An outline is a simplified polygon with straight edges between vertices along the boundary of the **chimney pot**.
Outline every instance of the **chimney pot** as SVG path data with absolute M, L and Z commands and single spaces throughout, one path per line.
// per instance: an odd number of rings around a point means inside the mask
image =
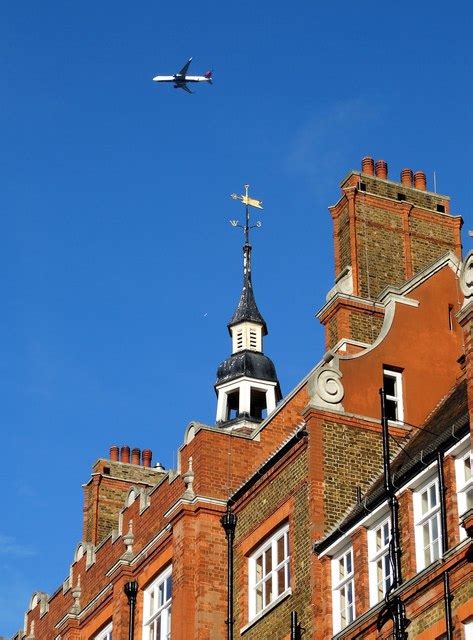
M 371 157 L 367 156 L 363 158 L 362 159 L 362 173 L 364 173 L 368 175 L 374 175 L 374 159 Z
M 426 191 L 427 187 L 426 178 L 425 172 L 421 171 L 416 171 L 414 174 L 414 184 L 415 188 L 421 190 Z
M 119 448 L 117 445 L 113 445 L 110 449 L 110 460 L 113 461 L 118 461 L 119 459 Z
M 143 466 L 147 467 L 151 467 L 152 453 L 153 452 L 149 449 L 144 449 L 142 452 L 142 462 Z
M 133 448 L 131 452 L 131 463 L 136 465 L 140 465 L 140 458 L 141 454 L 140 449 L 136 448 Z
M 125 463 L 129 463 L 130 461 L 130 447 L 128 446 L 125 446 L 121 447 L 121 462 Z
M 403 186 L 412 187 L 413 181 L 413 172 L 410 168 L 406 168 L 401 171 L 401 182 Z
M 387 179 L 388 177 L 388 166 L 386 161 L 382 160 L 377 160 L 375 164 L 375 172 L 377 177 L 383 179 Z

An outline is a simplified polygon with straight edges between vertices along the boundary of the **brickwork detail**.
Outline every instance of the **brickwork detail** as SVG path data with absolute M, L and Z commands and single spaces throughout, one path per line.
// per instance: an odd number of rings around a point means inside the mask
M 359 312 L 351 312 L 349 318 L 349 322 L 351 337 L 354 340 L 370 344 L 374 342 L 379 334 L 383 323 L 383 318 L 361 311 Z
M 401 217 L 394 217 L 391 213 L 376 207 L 366 206 L 362 202 L 358 207 L 359 221 L 357 227 L 357 239 L 359 270 L 359 295 L 364 298 L 371 299 L 376 298 L 388 284 L 398 286 L 405 281 L 405 260 Z
M 437 205 L 444 205 L 448 213 L 449 200 L 443 196 L 428 192 L 424 192 L 404 186 L 398 183 L 380 180 L 363 175 L 362 179 L 366 186 L 366 192 L 394 200 L 398 199 L 399 192 L 404 195 L 407 201 L 421 208 L 436 211 Z
M 311 545 L 307 479 L 308 473 L 307 456 L 305 451 L 286 467 L 255 495 L 248 504 L 238 514 L 238 522 L 236 532 L 236 541 L 235 576 L 237 576 L 235 610 L 238 629 L 248 623 L 247 600 L 248 587 L 247 556 L 238 553 L 238 545 L 260 524 L 273 513 L 278 506 L 290 497 L 294 498 L 294 511 L 290 519 L 291 582 L 292 596 L 288 599 L 283 601 L 267 614 L 243 635 L 249 640 L 260 640 L 265 639 L 282 640 L 288 636 L 290 627 L 290 610 L 297 610 L 301 624 L 306 630 L 307 637 L 311 637 L 311 612 L 310 608 L 311 596 L 310 582 L 311 560 Z
M 356 486 L 361 486 L 362 490 L 366 488 L 370 481 L 382 470 L 382 441 L 380 433 L 355 428 L 333 422 L 325 421 L 323 424 L 324 466 L 325 481 L 323 493 L 325 510 L 325 533 L 330 530 L 354 503 Z
M 439 593 L 439 599 L 429 608 L 418 615 L 410 615 L 411 621 L 409 628 L 409 637 L 415 638 L 423 632 L 445 617 L 445 611 L 443 599 L 443 590 L 439 585 L 438 589 Z M 473 598 L 473 581 L 471 578 L 453 591 L 453 595 L 452 606 L 454 615 L 456 609 Z M 455 631 L 459 632 L 461 626 L 457 623 Z M 463 637 L 458 633 L 457 638 Z M 419 601 L 413 604 L 419 605 Z
M 98 544 L 118 525 L 118 515 L 123 506 L 130 488 L 136 484 L 138 486 L 153 487 L 160 481 L 164 474 L 155 469 L 134 464 L 116 462 L 100 459 L 94 464 L 92 480 L 84 488 L 83 541 Z
M 349 228 L 348 207 L 345 207 L 345 210 L 341 214 L 339 220 L 339 235 L 338 240 L 339 244 L 340 264 L 340 272 L 347 266 L 351 265 L 350 233 Z

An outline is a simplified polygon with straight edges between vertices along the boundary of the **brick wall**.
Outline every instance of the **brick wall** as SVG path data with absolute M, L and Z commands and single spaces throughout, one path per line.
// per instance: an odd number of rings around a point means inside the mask
M 356 486 L 360 486 L 363 491 L 369 484 L 382 470 L 382 438 L 379 432 L 365 430 L 331 421 L 325 420 L 322 427 L 323 432 L 324 472 L 325 479 L 323 491 L 325 518 L 325 532 L 330 530 L 354 503 L 356 492 Z
M 236 622 L 235 637 L 239 637 L 239 629 L 248 623 L 248 554 L 265 539 L 257 540 L 251 548 L 242 553 L 241 549 L 246 539 L 282 505 L 289 500 L 293 500 L 289 520 L 290 553 L 291 559 L 291 581 L 292 595 L 276 606 L 245 632 L 243 638 L 250 640 L 281 640 L 288 637 L 290 629 L 290 612 L 296 610 L 307 637 L 311 637 L 312 622 L 310 605 L 311 601 L 310 573 L 311 569 L 311 542 L 308 503 L 307 468 L 307 456 L 305 450 L 299 452 L 295 458 L 283 468 L 273 473 L 270 478 L 263 479 L 259 486 L 252 489 L 251 499 L 243 508 L 236 507 L 238 518 L 235 543 L 235 616 Z
M 123 506 L 128 493 L 133 486 L 139 487 L 152 487 L 161 481 L 164 473 L 153 468 L 127 463 L 117 462 L 103 459 L 99 459 L 95 464 L 92 471 L 92 478 L 84 487 L 83 534 L 83 541 L 98 544 L 118 525 L 118 515 Z
M 373 343 L 379 334 L 383 323 L 383 318 L 369 313 L 360 311 L 361 312 L 351 312 L 349 317 L 350 337 L 354 340 L 370 344 Z

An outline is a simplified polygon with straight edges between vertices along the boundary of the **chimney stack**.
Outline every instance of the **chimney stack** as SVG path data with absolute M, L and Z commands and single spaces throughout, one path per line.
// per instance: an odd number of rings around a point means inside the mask
M 412 187 L 413 183 L 413 172 L 410 168 L 406 168 L 401 171 L 400 177 L 401 175 L 401 181 L 402 185 L 408 187 Z
M 119 461 L 119 448 L 117 445 L 113 445 L 110 449 L 110 460 L 115 462 Z
M 416 171 L 414 174 L 414 187 L 419 190 L 426 191 L 427 186 L 426 181 L 426 176 L 424 172 L 422 171 Z
M 386 161 L 382 160 L 377 160 L 375 164 L 375 172 L 377 177 L 386 180 L 388 177 L 388 166 Z
M 149 449 L 144 449 L 142 452 L 142 463 L 144 467 L 151 467 L 152 453 L 153 452 Z
M 374 174 L 374 160 L 372 157 L 366 156 L 362 159 L 362 173 L 373 176 Z
M 130 447 L 128 446 L 122 446 L 121 449 L 121 462 L 124 463 L 129 463 L 130 461 Z
M 139 448 L 133 448 L 131 452 L 131 463 L 136 465 L 140 465 L 141 457 L 141 452 Z

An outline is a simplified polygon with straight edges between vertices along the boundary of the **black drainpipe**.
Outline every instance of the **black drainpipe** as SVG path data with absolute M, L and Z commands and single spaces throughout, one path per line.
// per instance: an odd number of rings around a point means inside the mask
M 443 456 L 443 452 L 439 450 L 437 453 L 437 466 L 439 486 L 440 512 L 441 525 L 442 543 L 442 557 L 448 551 L 448 535 L 446 509 L 446 493 L 444 475 Z
M 445 608 L 446 628 L 447 635 L 446 636 L 447 640 L 453 640 L 453 626 L 451 604 L 452 597 L 450 592 L 449 577 L 448 571 L 444 571 L 444 604 Z
M 299 634 L 298 616 L 297 612 L 293 610 L 292 612 L 291 610 L 291 621 L 290 640 L 299 640 L 300 637 Z
M 128 640 L 134 640 L 134 632 L 135 612 L 136 600 L 138 589 L 138 583 L 135 581 L 129 581 L 124 586 L 124 591 L 128 599 L 129 609 L 129 629 Z
M 389 503 L 391 522 L 391 538 L 390 543 L 391 559 L 393 570 L 393 583 L 391 589 L 392 591 L 402 584 L 402 577 L 401 556 L 402 552 L 400 542 L 399 517 L 399 507 L 392 479 L 390 463 L 390 453 L 389 440 L 388 419 L 386 414 L 385 397 L 385 392 L 383 388 L 379 390 L 381 401 L 381 417 L 382 427 L 383 451 L 384 487 L 389 499 Z
M 391 597 L 390 593 L 402 584 L 402 572 L 401 559 L 402 551 L 400 543 L 399 514 L 399 506 L 392 480 L 390 459 L 388 418 L 386 412 L 386 402 L 385 392 L 382 387 L 379 391 L 381 402 L 381 416 L 383 447 L 384 488 L 388 496 L 391 520 L 390 557 L 393 570 L 393 581 L 385 597 L 388 614 L 392 617 L 394 626 L 394 636 L 395 640 L 407 640 L 407 627 L 410 621 L 406 619 L 405 607 L 399 595 Z
M 235 532 L 237 521 L 237 516 L 232 511 L 230 503 L 228 503 L 226 512 L 221 518 L 221 524 L 225 531 L 227 542 L 227 618 L 226 622 L 227 626 L 227 640 L 233 640 L 233 627 L 234 623 L 233 606 L 233 545 Z

